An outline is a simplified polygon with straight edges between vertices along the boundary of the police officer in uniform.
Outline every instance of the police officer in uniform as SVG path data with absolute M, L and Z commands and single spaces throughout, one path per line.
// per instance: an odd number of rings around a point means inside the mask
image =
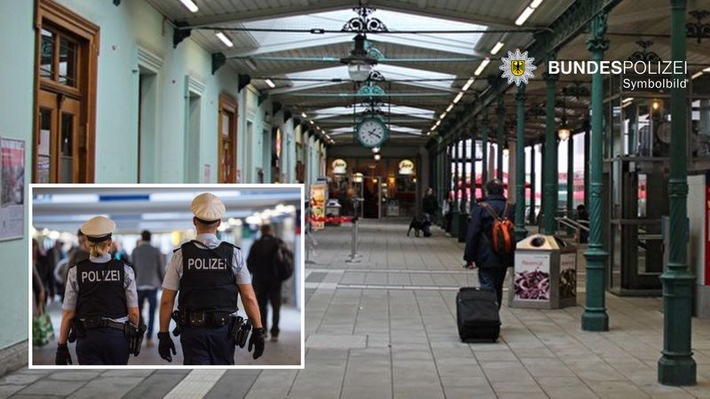
M 68 272 L 63 305 L 63 312 L 55 361 L 57 365 L 73 364 L 66 342 L 73 342 L 76 338 L 76 354 L 80 365 L 127 365 L 130 354 L 138 355 L 145 326 L 138 327 L 139 319 L 136 285 L 132 268 L 121 261 L 112 259 L 110 251 L 115 222 L 103 216 L 97 216 L 84 223 L 80 230 L 88 239 L 89 258 L 71 266 Z
M 221 242 L 216 236 L 217 229 L 225 212 L 225 206 L 218 197 L 210 193 L 203 193 L 193 199 L 191 206 L 196 234 L 196 239 L 186 243 L 176 250 L 166 269 L 160 306 L 159 355 L 170 363 L 177 350 L 168 331 L 171 318 L 175 319 L 177 327 L 172 333 L 180 337 L 185 365 L 234 365 L 235 345 L 244 346 L 250 329 L 248 349 L 255 360 L 262 355 L 264 348 L 264 336 L 258 304 L 251 283 L 251 278 L 240 249 L 227 242 Z M 237 314 L 239 293 L 249 321 L 245 322 Z M 173 312 L 175 298 L 179 291 L 178 310 Z

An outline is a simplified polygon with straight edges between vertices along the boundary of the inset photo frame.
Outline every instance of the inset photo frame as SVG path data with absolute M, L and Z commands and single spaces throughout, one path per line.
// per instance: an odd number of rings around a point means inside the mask
M 304 245 L 302 236 L 304 197 L 304 185 L 290 184 L 174 185 L 118 184 L 29 184 L 30 243 L 28 275 L 30 320 L 28 331 L 31 343 L 28 362 L 30 369 L 123 369 L 128 368 L 171 369 L 304 369 Z

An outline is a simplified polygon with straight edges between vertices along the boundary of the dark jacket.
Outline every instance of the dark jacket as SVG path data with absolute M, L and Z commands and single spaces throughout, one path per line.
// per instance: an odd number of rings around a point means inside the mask
M 432 215 L 433 215 L 437 212 L 438 208 L 438 204 L 435 196 L 433 194 L 431 195 L 427 195 L 423 197 L 422 204 L 422 210 L 424 213 L 428 213 Z
M 483 268 L 506 267 L 513 266 L 513 257 L 510 256 L 505 259 L 494 252 L 491 247 L 491 241 L 490 236 L 493 223 L 493 216 L 483 207 L 479 204 L 476 204 L 471 211 L 471 219 L 469 223 L 463 259 L 468 262 L 475 262 L 476 267 Z M 500 195 L 489 196 L 484 199 L 499 215 L 502 215 L 506 202 L 506 198 Z M 515 220 L 515 204 L 509 204 L 507 214 L 510 220 Z
M 247 260 L 247 265 L 248 269 L 253 275 L 253 282 L 259 284 L 269 284 L 281 281 L 275 278 L 273 260 L 278 248 L 280 239 L 270 235 L 264 235 L 251 246 Z

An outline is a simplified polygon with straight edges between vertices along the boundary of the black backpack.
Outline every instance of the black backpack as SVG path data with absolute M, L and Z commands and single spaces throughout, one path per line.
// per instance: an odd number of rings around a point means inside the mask
M 294 269 L 294 255 L 293 253 L 282 240 L 278 240 L 278 244 L 277 249 L 274 255 L 273 264 L 274 270 L 274 274 L 278 280 L 283 281 L 287 280 L 293 275 Z

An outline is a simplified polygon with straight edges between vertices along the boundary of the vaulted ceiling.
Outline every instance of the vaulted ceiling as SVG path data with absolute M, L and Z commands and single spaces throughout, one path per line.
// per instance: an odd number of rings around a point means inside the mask
M 350 54 L 356 32 L 348 28 L 350 20 L 358 17 L 357 7 L 364 6 L 374 9 L 366 19 L 379 21 L 387 30 L 366 33 L 369 45 L 376 50 L 378 62 L 374 69 L 385 79 L 376 83 L 384 92 L 375 104 L 390 127 L 390 141 L 385 145 L 421 146 L 435 134 L 447 134 L 442 129 L 447 121 L 462 115 L 461 110 L 490 88 L 489 78 L 500 79 L 500 58 L 511 51 L 528 49 L 535 41 L 533 33 L 547 30 L 576 1 L 572 0 L 402 0 L 372 1 L 362 4 L 355 0 L 193 0 L 199 9 L 193 13 L 178 0 L 146 0 L 169 19 L 191 33 L 191 37 L 211 53 L 224 55 L 227 67 L 237 74 L 249 75 L 251 84 L 304 122 L 328 135 L 336 146 L 354 145 L 353 126 L 370 107 L 369 97 L 357 94 L 363 85 L 352 80 L 340 59 Z M 622 0 L 610 13 L 608 35 L 611 42 L 605 59 L 625 59 L 640 48 L 636 41 L 653 40 L 650 50 L 664 59 L 670 59 L 670 4 L 668 0 Z M 567 76 L 557 82 L 558 99 L 565 89 L 564 101 L 557 103 L 558 121 L 565 114 L 570 121 L 580 123 L 588 113 L 589 76 Z M 544 128 L 544 116 L 540 116 L 540 109 L 544 109 L 545 84 L 541 77 L 545 65 L 540 65 L 527 89 L 526 136 L 531 139 L 541 136 Z M 558 59 L 587 60 L 591 56 L 586 49 L 582 21 L 571 21 L 580 25 L 558 55 Z M 701 43 L 688 40 L 688 59 L 691 74 L 710 66 L 710 38 Z M 507 133 L 514 136 L 514 89 L 508 89 L 505 97 Z M 707 8 L 707 0 L 688 0 L 688 10 Z M 515 23 L 527 7 L 536 7 L 523 24 Z M 221 31 L 234 45 L 229 48 L 215 35 Z M 491 120 L 495 122 L 495 107 L 489 107 Z

